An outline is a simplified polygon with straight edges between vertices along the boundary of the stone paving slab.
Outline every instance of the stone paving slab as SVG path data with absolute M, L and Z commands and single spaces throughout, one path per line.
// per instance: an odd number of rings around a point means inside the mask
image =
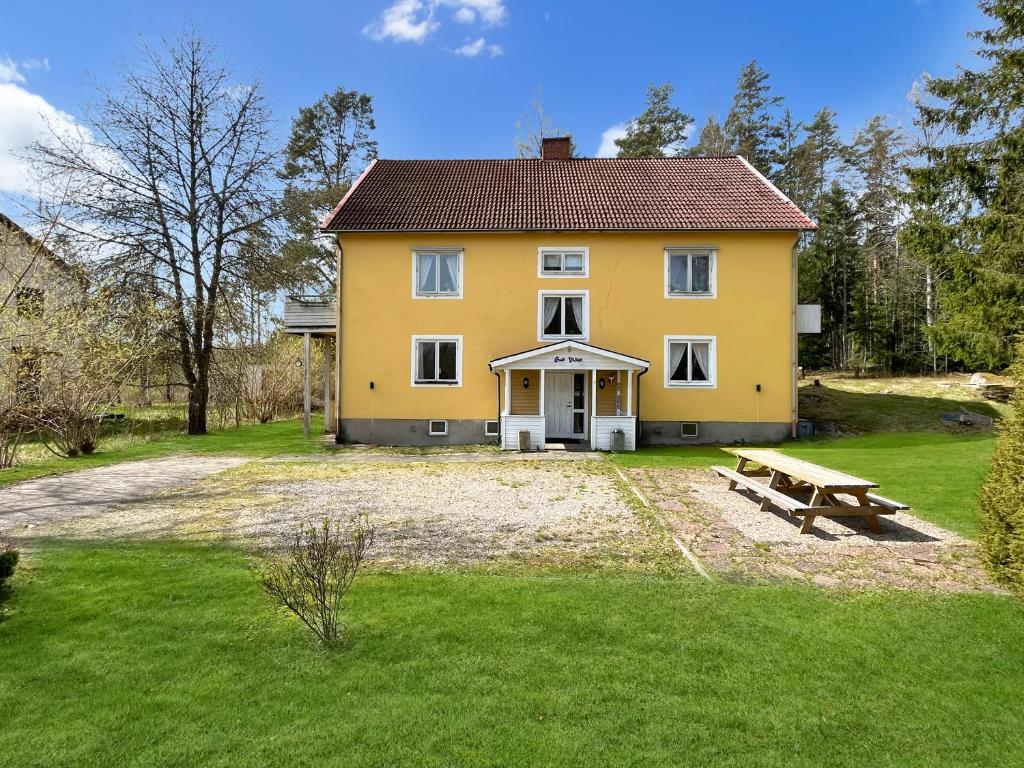
M 0 532 L 15 536 L 29 527 L 99 514 L 117 505 L 146 499 L 164 490 L 186 486 L 215 473 L 251 461 L 240 457 L 210 457 L 180 456 L 166 458 L 127 462 L 70 473 L 34 479 L 0 489 Z

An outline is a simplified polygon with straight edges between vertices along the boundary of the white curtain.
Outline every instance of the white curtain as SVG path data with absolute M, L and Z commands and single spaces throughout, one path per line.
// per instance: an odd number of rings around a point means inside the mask
M 583 297 L 571 297 L 566 300 L 575 322 L 575 329 L 570 330 L 570 326 L 566 322 L 566 333 L 583 334 Z
M 453 254 L 444 254 L 440 256 L 441 267 L 439 292 L 444 293 L 458 293 L 458 256 Z
M 684 356 L 687 351 L 688 343 L 684 342 L 670 343 L 670 353 L 669 376 L 670 380 L 687 380 L 687 374 L 685 369 L 677 376 L 677 371 L 684 360 Z
M 670 291 L 675 292 L 686 292 L 690 289 L 687 283 L 688 259 L 688 254 L 673 254 L 670 258 Z
M 710 344 L 706 342 L 691 344 L 693 359 L 693 365 L 692 380 L 697 381 L 710 381 Z
M 420 293 L 433 293 L 437 291 L 436 274 L 436 254 L 418 254 L 418 289 Z
M 560 329 L 550 329 L 551 324 L 555 317 L 558 311 L 561 299 L 557 297 L 545 297 L 543 310 L 544 308 L 543 328 L 545 333 L 555 334 L 559 333 Z

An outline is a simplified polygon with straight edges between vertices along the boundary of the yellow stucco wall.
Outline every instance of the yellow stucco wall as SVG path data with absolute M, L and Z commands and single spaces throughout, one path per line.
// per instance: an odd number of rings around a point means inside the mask
M 488 360 L 551 343 L 538 340 L 538 290 L 589 290 L 590 344 L 652 361 L 650 371 L 642 377 L 642 420 L 754 422 L 789 422 L 792 415 L 792 249 L 797 235 L 793 232 L 681 233 L 344 234 L 338 238 L 343 253 L 340 283 L 341 327 L 341 418 L 414 419 L 487 419 L 496 416 L 496 379 L 488 368 Z M 717 338 L 717 386 L 712 389 L 665 388 L 664 335 L 709 335 Z M 412 335 L 463 335 L 463 379 L 461 387 L 415 388 L 410 385 Z M 664 298 L 665 247 L 712 246 L 717 248 L 717 297 L 696 299 Z M 456 247 L 464 250 L 463 299 L 413 299 L 412 250 L 423 247 Z M 538 247 L 589 247 L 589 278 L 538 278 Z

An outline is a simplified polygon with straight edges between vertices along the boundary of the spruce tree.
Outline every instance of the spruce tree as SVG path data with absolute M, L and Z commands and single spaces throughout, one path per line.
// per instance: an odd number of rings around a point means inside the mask
M 770 95 L 769 76 L 755 60 L 744 66 L 737 83 L 737 90 L 724 126 L 725 134 L 734 146 L 737 153 L 743 156 L 764 175 L 771 177 L 773 173 L 773 152 L 783 133 L 774 113 L 782 101 L 782 97 Z
M 946 255 L 947 281 L 943 288 L 943 327 L 940 335 L 945 351 L 973 366 L 1000 367 L 1009 363 L 1016 341 L 1024 337 L 1024 217 L 1024 9 L 1020 0 L 982 0 L 978 7 L 997 24 L 994 28 L 969 34 L 982 44 L 976 55 L 989 65 L 984 69 L 961 68 L 954 78 L 930 80 L 929 90 L 942 104 L 923 108 L 924 117 L 930 124 L 947 126 L 955 135 L 955 141 L 939 153 L 940 174 L 969 193 L 973 204 L 958 223 L 968 238 L 965 248 Z
M 639 117 L 629 123 L 626 136 L 615 140 L 619 158 L 659 157 L 682 154 L 684 142 L 687 136 L 689 126 L 693 123 L 693 118 L 671 105 L 674 88 L 670 81 L 658 86 L 650 83 L 647 93 L 647 107 Z

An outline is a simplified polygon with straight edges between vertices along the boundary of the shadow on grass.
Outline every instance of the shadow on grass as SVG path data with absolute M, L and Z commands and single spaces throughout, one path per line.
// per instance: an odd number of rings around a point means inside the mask
M 947 432 L 951 430 L 941 423 L 941 414 L 963 409 L 996 419 L 1000 418 L 1001 412 L 990 403 L 973 399 L 946 398 L 872 392 L 855 392 L 824 386 L 804 386 L 799 389 L 800 416 L 818 422 L 833 423 L 840 431 L 856 433 L 881 432 Z

